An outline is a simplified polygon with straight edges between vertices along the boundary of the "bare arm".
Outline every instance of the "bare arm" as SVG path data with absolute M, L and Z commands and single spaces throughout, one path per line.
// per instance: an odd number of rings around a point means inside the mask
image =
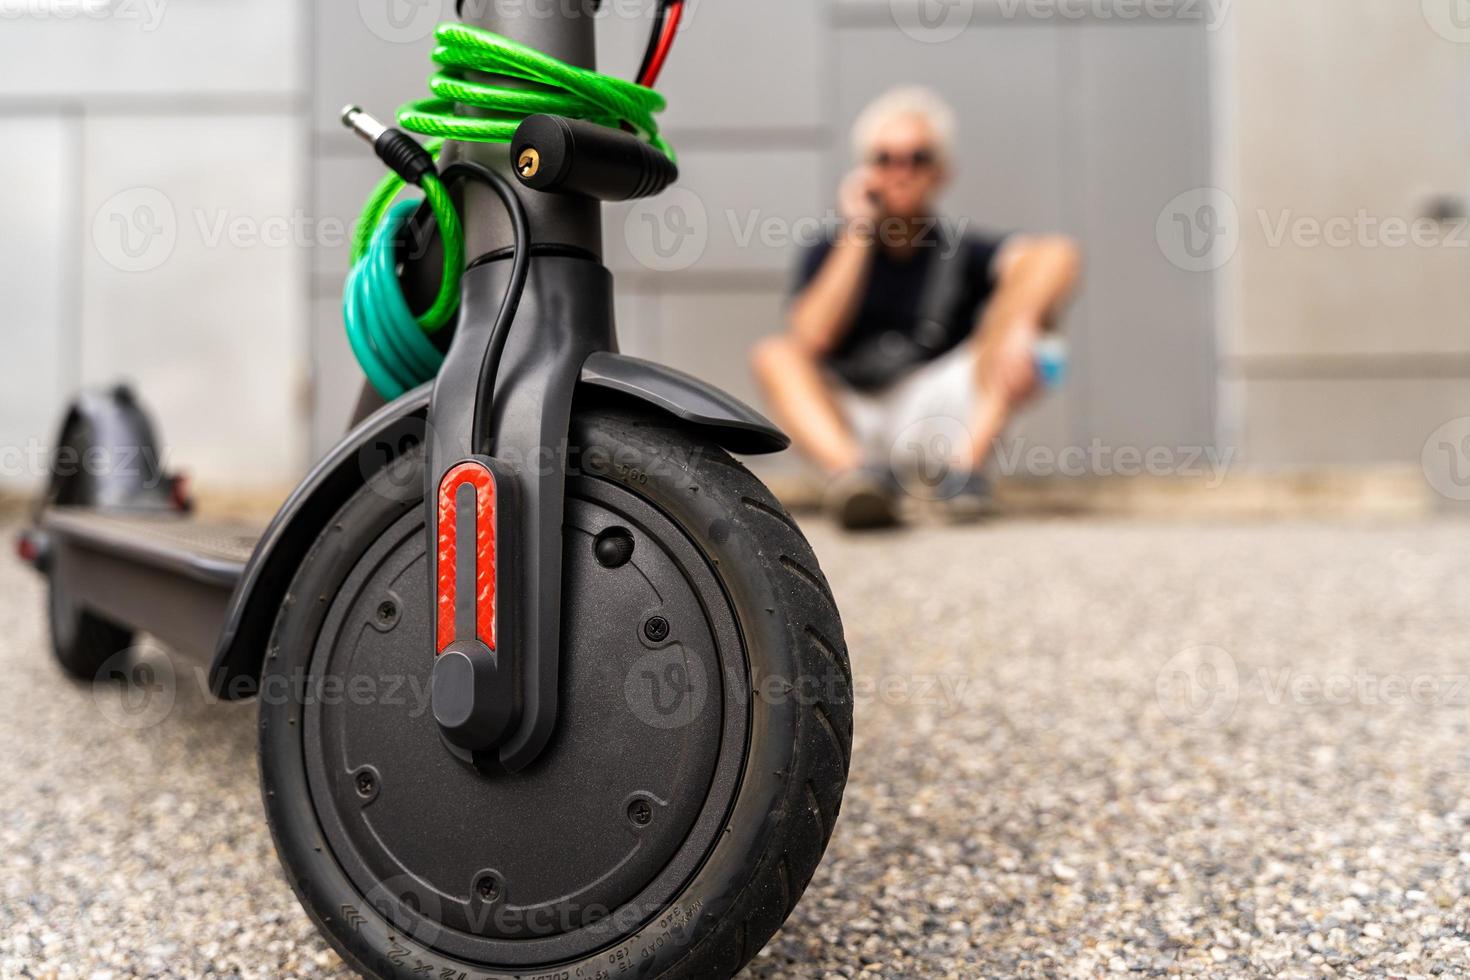
M 999 281 L 980 323 L 980 347 L 983 389 L 989 394 L 1007 403 L 1018 403 L 1033 395 L 1038 384 L 1032 345 L 1043 332 L 1052 329 L 1074 293 L 1081 276 L 1082 261 L 1079 247 L 1072 239 L 1062 236 L 1020 238 L 1007 244 L 997 258 L 995 273 Z
M 1081 258 L 1079 246 L 1066 236 L 1024 237 L 1006 244 L 996 261 L 997 288 L 988 305 L 984 319 L 985 326 L 999 326 L 1002 331 L 1032 325 L 1048 330 L 1052 329 L 1057 315 L 1062 311 L 1074 292 L 1081 274 Z
M 840 237 L 811 282 L 792 302 L 788 316 L 789 336 L 809 355 L 822 356 L 836 348 L 850 328 L 859 310 L 871 267 L 875 244 L 874 236 L 845 234 Z M 878 208 L 868 196 L 871 175 L 860 169 L 849 175 L 840 191 L 840 207 L 850 223 L 876 221 Z
M 788 318 L 789 332 L 804 350 L 813 355 L 824 355 L 836 348 L 850 327 L 859 309 L 871 264 L 872 244 L 844 237 L 831 251 L 811 283 L 792 303 Z

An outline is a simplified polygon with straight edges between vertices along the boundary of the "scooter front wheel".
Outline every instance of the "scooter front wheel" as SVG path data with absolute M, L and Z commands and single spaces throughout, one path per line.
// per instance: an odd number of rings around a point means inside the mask
M 722 451 L 661 420 L 602 409 L 574 419 L 565 514 L 559 727 L 544 754 L 514 775 L 464 761 L 444 742 L 428 704 L 433 640 L 422 499 L 423 460 L 414 452 L 355 495 L 333 519 L 297 572 L 270 643 L 260 694 L 261 779 L 268 817 L 289 882 L 312 918 L 349 964 L 369 976 L 470 978 L 731 977 L 755 955 L 788 916 L 821 859 L 840 807 L 851 746 L 851 676 L 837 610 L 810 548 L 786 512 L 751 474 Z

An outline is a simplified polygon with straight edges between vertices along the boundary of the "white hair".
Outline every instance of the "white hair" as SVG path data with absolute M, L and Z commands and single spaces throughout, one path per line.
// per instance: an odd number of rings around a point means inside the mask
M 896 120 L 904 118 L 918 118 L 927 124 L 933 134 L 935 149 L 941 161 L 946 164 L 950 162 L 958 125 L 955 113 L 946 101 L 933 89 L 916 85 L 893 89 L 877 98 L 864 109 L 855 122 L 852 132 L 852 144 L 855 157 L 861 162 L 867 158 L 884 130 Z

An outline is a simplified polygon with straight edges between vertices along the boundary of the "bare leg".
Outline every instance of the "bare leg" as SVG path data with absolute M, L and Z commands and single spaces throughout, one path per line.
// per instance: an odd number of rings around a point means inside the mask
M 1000 439 L 1015 412 L 1034 398 L 1039 389 L 1028 347 L 1009 347 L 1003 344 L 986 344 L 977 338 L 973 343 L 975 362 L 976 405 L 970 421 L 972 442 L 968 465 L 972 471 L 979 471 L 987 462 L 996 442 Z
M 995 443 L 1003 434 L 1012 414 L 1012 407 L 1002 397 L 993 397 L 987 392 L 981 392 L 970 421 L 972 441 L 968 468 L 972 471 L 978 471 L 986 465 Z
M 752 353 L 753 368 L 769 399 L 779 422 L 790 434 L 798 447 L 832 476 L 856 469 L 863 461 L 862 450 L 843 418 L 825 375 L 816 359 L 787 337 L 775 336 L 761 341 Z

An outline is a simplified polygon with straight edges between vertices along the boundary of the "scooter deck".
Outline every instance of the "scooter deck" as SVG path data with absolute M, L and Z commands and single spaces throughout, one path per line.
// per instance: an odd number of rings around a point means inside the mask
M 242 577 L 261 529 L 239 521 L 203 521 L 176 514 L 115 513 L 83 508 L 50 508 L 39 522 L 51 546 L 53 587 L 62 589 L 68 600 L 120 624 L 149 633 L 182 652 L 209 658 L 225 619 L 229 598 Z

